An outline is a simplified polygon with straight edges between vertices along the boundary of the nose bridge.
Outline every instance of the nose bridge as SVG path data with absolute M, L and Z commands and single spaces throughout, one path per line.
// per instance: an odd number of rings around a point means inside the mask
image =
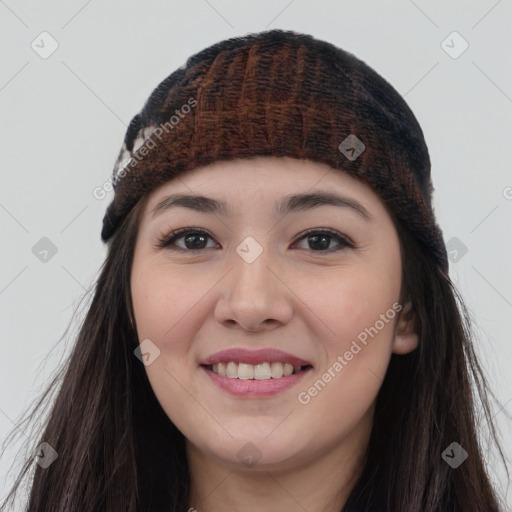
M 272 259 L 270 251 L 266 242 L 262 240 L 261 243 L 252 236 L 248 236 L 236 247 L 233 262 L 233 280 L 234 290 L 253 296 L 253 300 L 261 300 L 272 292 L 275 292 L 275 278 L 274 274 L 271 270 L 272 266 Z
M 216 311 L 217 320 L 221 322 L 234 322 L 249 330 L 258 330 L 266 322 L 272 320 L 282 324 L 288 322 L 292 313 L 292 308 L 286 287 L 276 275 L 278 271 L 277 259 L 272 257 L 271 251 L 258 242 L 255 238 L 248 236 L 235 248 L 232 260 L 232 269 L 226 279 Z

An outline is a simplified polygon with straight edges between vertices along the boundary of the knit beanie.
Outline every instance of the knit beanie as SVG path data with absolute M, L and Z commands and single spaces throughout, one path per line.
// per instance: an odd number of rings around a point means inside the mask
M 184 65 L 172 73 L 155 88 L 140 113 L 133 118 L 127 130 L 113 173 L 112 181 L 115 193 L 103 219 L 102 240 L 106 242 L 138 201 L 158 186 L 191 169 L 218 161 L 261 156 L 291 157 L 323 163 L 363 181 L 375 191 L 404 227 L 408 229 L 441 269 L 448 274 L 447 253 L 441 230 L 437 224 L 432 205 L 433 187 L 430 174 L 430 159 L 422 131 L 414 115 L 402 97 L 387 81 L 354 55 L 331 44 L 294 31 L 272 30 L 221 41 L 191 56 Z

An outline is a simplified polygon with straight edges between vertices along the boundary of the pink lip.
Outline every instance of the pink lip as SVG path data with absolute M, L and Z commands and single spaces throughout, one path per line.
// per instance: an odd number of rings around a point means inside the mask
M 239 348 L 231 348 L 216 353 L 200 361 L 200 364 L 206 366 L 231 361 L 255 365 L 267 362 L 271 363 L 274 362 L 288 363 L 297 366 L 312 366 L 310 362 L 299 358 L 291 354 L 275 349 L 270 348 L 255 350 L 250 350 Z
M 235 396 L 252 397 L 262 397 L 274 395 L 285 389 L 289 388 L 297 384 L 312 368 L 307 369 L 292 375 L 275 379 L 261 380 L 244 380 L 236 378 L 229 378 L 218 374 L 202 366 L 201 368 L 217 386 Z

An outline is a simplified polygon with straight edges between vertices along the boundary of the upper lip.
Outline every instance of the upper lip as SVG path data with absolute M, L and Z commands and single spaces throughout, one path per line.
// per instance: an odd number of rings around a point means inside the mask
M 298 357 L 280 350 L 269 348 L 254 350 L 249 350 L 241 348 L 229 348 L 215 353 L 200 361 L 200 365 L 210 365 L 217 364 L 221 362 L 230 362 L 230 361 L 255 365 L 267 362 L 271 363 L 274 362 L 288 363 L 297 366 L 312 366 L 311 363 Z

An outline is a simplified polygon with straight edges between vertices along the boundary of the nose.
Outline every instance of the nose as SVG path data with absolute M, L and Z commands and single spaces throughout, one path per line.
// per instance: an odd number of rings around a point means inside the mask
M 268 257 L 264 250 L 257 259 L 249 263 L 236 253 L 234 255 L 232 269 L 219 284 L 220 291 L 214 314 L 217 321 L 226 327 L 239 329 L 250 332 L 268 331 L 287 324 L 291 320 L 293 313 L 293 294 L 278 265 Z

